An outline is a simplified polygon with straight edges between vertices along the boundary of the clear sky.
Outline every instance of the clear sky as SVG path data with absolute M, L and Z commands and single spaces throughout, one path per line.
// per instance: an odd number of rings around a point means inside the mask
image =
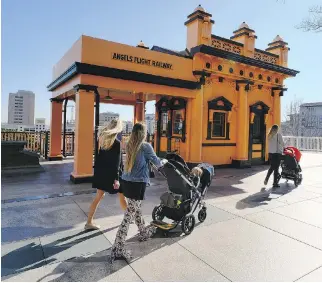
M 289 55 L 289 67 L 302 72 L 295 78 L 291 78 L 286 81 L 286 86 L 288 90 L 283 98 L 282 104 L 283 110 L 295 96 L 306 102 L 322 101 L 321 81 L 322 77 L 322 33 L 308 33 L 295 29 L 295 25 L 299 23 L 307 14 L 310 5 L 321 4 L 321 0 L 207 0 L 164 0 L 160 1 L 142 0 L 131 1 L 93 0 L 2 0 L 2 95 L 1 99 L 2 123 L 7 121 L 8 94 L 21 89 L 30 90 L 36 93 L 36 106 L 35 117 L 45 117 L 49 124 L 50 114 L 50 104 L 49 100 L 51 96 L 46 87 L 52 80 L 51 74 L 53 66 L 82 34 L 105 39 L 135 46 L 142 39 L 148 47 L 156 45 L 176 50 L 184 50 L 186 42 L 186 29 L 184 25 L 187 16 L 200 4 L 213 15 L 215 22 L 212 33 L 220 36 L 229 38 L 244 20 L 256 32 L 257 36 L 256 47 L 264 50 L 278 33 L 288 43 L 291 49 Z M 122 119 L 132 120 L 133 111 L 129 107 L 117 106 L 105 106 L 101 111 L 109 110 L 120 113 Z M 154 111 L 152 103 L 147 108 L 147 113 Z

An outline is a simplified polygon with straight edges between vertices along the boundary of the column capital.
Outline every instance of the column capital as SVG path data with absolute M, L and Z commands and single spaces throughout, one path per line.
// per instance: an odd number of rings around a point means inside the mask
M 240 85 L 244 85 L 244 89 L 245 91 L 249 91 L 250 89 L 250 85 L 254 85 L 254 82 L 249 80 L 245 80 L 247 79 L 243 80 L 236 80 L 236 90 L 239 91 L 240 87 Z
M 92 85 L 78 84 L 73 87 L 76 92 L 79 92 L 81 90 L 88 92 L 93 91 L 93 92 L 97 92 L 97 88 L 99 87 Z
M 202 71 L 198 70 L 194 70 L 196 71 L 193 71 L 193 75 L 197 77 L 199 81 L 197 83 L 197 89 L 201 89 L 201 86 L 206 84 L 206 78 L 210 78 L 211 77 L 211 73 L 204 70 Z
M 51 98 L 50 100 L 51 104 L 53 102 L 60 103 L 64 103 L 62 102 L 66 99 L 56 98 Z
M 275 91 L 277 95 L 282 96 L 283 96 L 285 90 L 286 92 L 287 90 L 287 88 L 279 87 L 272 87 L 271 96 L 273 96 L 274 98 L 275 93 Z

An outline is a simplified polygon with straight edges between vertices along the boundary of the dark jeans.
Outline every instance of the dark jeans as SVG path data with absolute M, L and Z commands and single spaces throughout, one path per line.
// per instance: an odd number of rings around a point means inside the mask
M 276 153 L 272 154 L 271 152 L 269 155 L 270 167 L 269 169 L 265 180 L 268 181 L 273 171 L 274 171 L 274 184 L 277 184 L 278 182 L 278 178 L 280 162 L 281 162 L 282 154 Z

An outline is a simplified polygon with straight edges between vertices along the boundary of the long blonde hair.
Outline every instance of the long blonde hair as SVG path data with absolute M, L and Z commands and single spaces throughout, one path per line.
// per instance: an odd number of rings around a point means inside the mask
M 204 172 L 200 169 L 202 168 L 197 167 L 193 167 L 195 168 L 192 168 L 191 173 L 196 176 L 199 177 L 201 177 L 203 173 Z
M 279 126 L 275 124 L 276 125 L 273 125 L 269 132 L 268 137 L 268 139 L 270 139 L 278 133 L 279 127 Z
M 129 140 L 126 146 L 126 152 L 125 171 L 130 173 L 132 169 L 138 153 L 146 137 L 146 128 L 144 124 L 142 123 L 136 123 L 133 127 Z
M 98 139 L 99 141 L 99 147 L 103 149 L 109 150 L 113 145 L 117 136 L 122 130 L 122 124 L 120 120 L 113 119 L 104 126 L 99 129 Z

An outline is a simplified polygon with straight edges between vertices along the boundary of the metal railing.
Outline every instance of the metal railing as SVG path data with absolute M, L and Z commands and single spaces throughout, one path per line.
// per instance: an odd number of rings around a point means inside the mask
M 17 132 L 7 131 L 9 132 L 3 131 L 5 132 L 1 132 L 1 141 L 24 141 L 27 143 L 24 149 L 37 153 L 46 159 L 47 159 L 49 153 L 50 143 L 50 132 Z M 62 140 L 61 144 L 62 146 L 61 151 L 63 156 L 74 156 L 74 150 L 75 132 L 66 132 L 65 135 L 65 151 L 63 148 L 63 133 L 61 136 Z M 121 142 L 121 148 L 124 153 L 125 151 L 125 147 L 130 135 L 128 134 L 123 134 Z M 148 133 L 147 137 L 147 141 L 153 145 L 154 141 L 154 135 Z M 93 136 L 94 139 L 94 133 Z
M 322 152 L 322 137 L 308 137 L 288 136 L 284 136 L 283 139 L 286 146 L 293 146 L 303 151 L 311 151 Z

